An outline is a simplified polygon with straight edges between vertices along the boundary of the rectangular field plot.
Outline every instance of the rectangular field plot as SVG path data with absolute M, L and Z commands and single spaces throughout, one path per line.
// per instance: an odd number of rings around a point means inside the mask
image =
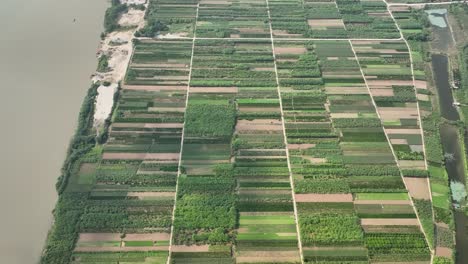
M 399 38 L 400 34 L 396 26 L 394 21 L 391 17 L 385 2 L 380 0 L 336 0 L 337 6 L 341 14 L 347 31 L 350 38 Z
M 385 3 L 380 0 L 367 1 L 353 0 L 338 0 L 334 1 L 314 0 L 270 0 L 269 3 L 273 35 L 278 38 L 298 38 L 302 37 L 311 38 L 328 38 L 332 39 L 349 38 L 390 38 L 399 38 L 400 35 L 396 26 L 388 11 Z
M 73 254 L 71 263 L 75 264 L 84 263 L 127 263 L 131 264 L 132 263 L 139 264 L 143 263 L 148 264 L 165 264 L 167 260 L 168 252 L 131 252 L 101 252 L 77 253 Z
M 144 40 L 137 43 L 132 59 L 129 65 L 129 69 L 125 81 L 126 86 L 131 87 L 137 85 L 156 86 L 151 89 L 156 92 L 160 86 L 170 86 L 175 90 L 184 90 L 188 83 L 189 70 L 191 55 L 192 41 L 178 40 L 165 41 L 159 40 Z M 140 87 L 141 90 L 146 87 Z
M 192 46 L 190 41 L 148 41 L 136 42 L 135 52 L 130 63 L 123 89 L 119 92 L 105 144 L 101 147 L 97 147 L 85 156 L 72 179 L 67 191 L 71 193 L 87 191 L 87 197 L 80 204 L 84 209 L 79 221 L 80 238 L 75 248 L 74 263 L 124 263 L 166 263 L 168 254 L 177 176 L 182 134 Z
M 410 56 L 406 44 L 402 41 L 369 42 L 357 41 L 353 41 L 353 46 L 361 66 L 372 96 L 376 104 L 386 132 L 391 143 L 401 168 L 413 170 L 418 169 L 425 170 L 424 152 L 420 126 L 419 115 L 416 96 L 410 63 Z M 409 172 L 411 177 L 416 172 Z
M 367 244 L 366 235 L 375 233 L 375 229 L 365 229 L 362 220 L 367 225 L 388 220 L 412 225 L 417 222 L 415 212 L 410 202 L 405 200 L 407 192 L 382 126 L 349 41 L 319 41 L 309 42 L 276 40 L 275 50 L 289 152 L 294 181 L 304 259 L 308 263 L 324 263 L 336 261 L 344 261 L 348 263 L 366 263 L 373 260 L 374 254 Z M 399 255 L 390 250 L 382 254 L 389 259 L 398 259 Z M 428 257 L 426 244 L 421 250 L 421 259 Z M 400 253 L 409 255 L 414 249 L 401 248 Z M 402 236 L 407 234 L 408 229 L 401 229 Z M 415 234 L 424 237 L 419 229 Z
M 300 256 L 298 250 L 296 225 L 293 212 L 289 213 L 241 213 L 239 221 L 239 225 L 238 234 L 236 238 L 236 263 L 300 263 Z
M 270 38 L 270 34 L 268 22 L 268 16 L 265 0 L 223 0 L 219 1 L 207 0 L 200 0 L 200 3 L 197 26 L 197 37 L 215 37 L 222 38 L 226 37 L 235 38 L 251 37 L 258 38 Z
M 198 0 L 148 0 L 149 4 L 146 17 L 147 23 L 154 23 L 159 21 L 166 25 L 166 28 L 160 32 L 160 35 L 165 36 L 188 37 L 192 37 L 193 35 L 195 26 Z

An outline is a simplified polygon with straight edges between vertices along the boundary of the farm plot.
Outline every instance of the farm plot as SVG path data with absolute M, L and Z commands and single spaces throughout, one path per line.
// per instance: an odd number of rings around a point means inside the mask
M 412 74 L 409 55 L 407 47 L 403 41 L 367 42 L 353 41 L 353 45 L 372 95 L 376 104 L 386 132 L 389 138 L 401 168 L 410 170 L 406 176 L 419 176 L 417 169 L 421 170 L 425 170 L 424 151 L 420 126 L 419 115 L 416 96 L 412 78 Z
M 84 156 L 67 190 L 69 192 L 88 191 L 87 200 L 83 201 L 84 211 L 80 219 L 79 230 L 81 234 L 73 254 L 73 263 L 119 262 L 138 263 L 165 263 L 168 255 L 170 233 L 183 125 L 191 48 L 190 41 L 145 41 L 136 43 L 136 53 L 130 64 L 123 90 L 119 91 L 117 103 L 113 113 L 106 144 Z
M 429 165 L 428 170 L 424 176 L 430 176 L 430 190 L 432 193 L 432 204 L 430 200 L 427 182 L 420 182 L 427 179 L 407 179 L 410 191 L 412 190 L 416 207 L 424 229 L 432 241 L 436 256 L 450 257 L 453 247 L 453 233 L 449 230 L 449 225 L 452 220 L 448 183 L 448 175 L 444 168 L 444 157 L 441 143 L 439 111 L 437 107 L 432 108 L 432 94 L 431 90 L 435 89 L 430 83 L 426 82 L 426 70 L 430 74 L 431 69 L 426 66 L 425 58 L 428 56 L 430 47 L 429 38 L 429 30 L 427 27 L 427 17 L 424 10 L 398 6 L 392 6 L 391 10 L 397 22 L 402 29 L 404 36 L 407 40 L 412 52 L 413 65 L 415 73 L 415 85 L 419 106 L 426 149 L 426 157 Z
M 184 143 L 183 164 L 186 171 L 188 180 L 205 178 L 212 182 L 223 179 L 229 182 L 229 190 L 215 191 L 219 195 L 233 197 L 234 181 L 238 182 L 238 202 L 235 210 L 231 198 L 211 197 L 216 206 L 231 215 L 222 217 L 223 221 L 214 221 L 213 226 L 196 226 L 197 235 L 213 229 L 218 237 L 212 236 L 191 242 L 197 244 L 220 244 L 229 245 L 237 243 L 235 255 L 237 262 L 267 262 L 272 261 L 268 248 L 274 245 L 279 251 L 275 253 L 281 262 L 296 262 L 300 260 L 297 245 L 297 235 L 294 222 L 293 208 L 282 126 L 280 119 L 280 108 L 276 87 L 271 42 L 242 40 L 236 41 L 196 40 L 191 82 L 191 89 L 186 124 L 186 139 Z M 210 108 L 194 114 L 194 118 L 201 124 L 199 130 L 196 125 L 189 127 L 191 105 L 202 105 Z M 277 218 L 288 223 L 272 222 L 265 226 L 258 221 L 254 224 L 242 225 L 251 216 L 261 219 Z M 241 212 L 239 233 L 235 240 L 232 234 L 234 225 L 238 221 L 236 215 L 237 210 Z M 212 154 L 217 162 L 208 162 L 204 157 Z M 195 148 L 201 143 L 206 144 L 203 152 Z M 224 225 L 220 225 L 227 219 L 233 220 Z M 230 261 L 220 259 L 216 257 L 217 261 Z M 191 257 L 195 258 L 196 253 L 192 253 Z M 184 186 L 180 185 L 179 193 Z
M 347 0 L 326 1 L 322 0 L 270 0 L 269 3 L 272 20 L 273 33 L 275 37 L 282 38 L 300 37 L 317 38 L 400 38 L 399 33 L 388 11 L 385 3 L 381 0 L 365 1 L 355 0 L 351 1 Z
M 285 122 L 291 165 L 295 182 L 295 189 L 301 235 L 305 261 L 312 263 L 320 262 L 345 261 L 352 263 L 363 263 L 380 257 L 379 251 L 372 248 L 367 237 L 375 235 L 376 229 L 366 229 L 362 222 L 373 223 L 374 219 L 411 219 L 417 223 L 415 212 L 411 204 L 396 198 L 406 195 L 406 190 L 380 122 L 350 44 L 344 41 L 319 41 L 309 42 L 287 41 L 275 41 L 275 49 Z M 407 261 L 396 252 L 402 252 L 406 257 L 413 253 L 413 248 L 406 251 L 403 244 L 388 246 L 389 250 L 382 253 L 388 260 Z M 426 244 L 421 250 L 421 257 L 415 257 L 414 261 L 431 259 Z M 357 193 L 370 201 L 361 199 L 357 204 L 345 196 Z M 402 228 L 402 236 L 406 235 L 406 228 Z M 424 240 L 424 236 L 420 231 L 416 233 Z M 380 193 L 396 193 L 386 195 Z
M 347 31 L 351 38 L 399 38 L 400 34 L 388 10 L 385 2 L 380 0 L 363 1 L 359 0 L 336 0 L 337 6 L 342 16 Z
M 268 38 L 270 37 L 266 4 L 265 0 L 225 0 L 221 1 L 205 0 L 201 0 L 200 2 L 197 26 L 197 37 L 215 37 L 222 38 L 226 37 L 235 38 L 251 37 L 260 38 Z
M 147 13 L 145 18 L 148 26 L 160 29 L 160 35 L 157 37 L 192 37 L 194 32 L 196 17 L 198 0 L 148 0 L 149 2 Z M 152 37 L 151 35 L 146 37 Z

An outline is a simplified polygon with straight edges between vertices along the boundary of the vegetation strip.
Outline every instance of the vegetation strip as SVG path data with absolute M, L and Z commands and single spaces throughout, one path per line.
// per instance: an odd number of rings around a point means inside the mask
M 171 264 L 171 254 L 173 246 L 174 222 L 177 203 L 177 198 L 179 187 L 179 178 L 181 174 L 182 162 L 182 156 L 184 147 L 185 131 L 185 127 L 186 119 L 184 119 L 182 130 L 181 143 L 179 157 L 177 175 L 176 187 L 175 191 L 174 200 L 174 204 L 171 221 L 172 221 L 170 236 L 169 243 L 169 255 L 167 259 L 167 264 Z M 190 65 L 187 86 L 187 91 L 185 103 L 185 109 L 187 109 L 189 100 L 190 90 L 190 83 L 192 76 L 192 71 L 194 52 L 195 48 L 196 34 L 196 23 L 198 16 L 199 3 L 197 4 L 197 8 L 195 21 L 195 25 L 194 36 L 192 40 L 192 45 L 190 61 Z
M 287 166 L 288 164 L 289 179 L 291 187 L 291 194 L 293 199 L 294 215 L 296 227 L 296 231 L 298 239 L 299 250 L 301 259 L 301 263 L 304 263 L 304 256 L 302 246 L 301 233 L 300 235 L 297 210 L 297 206 L 295 196 L 295 192 L 294 181 L 292 175 L 290 160 L 289 154 L 289 150 L 287 147 L 288 143 L 287 141 L 285 123 L 283 110 L 282 99 L 280 88 L 280 85 L 276 61 L 275 48 L 274 44 L 273 31 L 271 23 L 271 16 L 270 12 L 269 1 L 265 0 L 267 5 L 267 9 L 269 20 L 270 33 L 272 49 L 275 71 L 275 76 L 277 88 L 277 92 L 279 97 L 280 108 L 281 114 L 281 120 L 283 131 L 283 138 L 286 148 Z
M 396 163 L 399 167 L 397 157 L 395 153 L 393 148 L 390 143 L 390 139 L 388 137 L 387 133 L 384 132 L 391 149 L 392 152 Z M 371 94 L 371 91 L 368 84 L 363 71 L 361 67 L 360 68 L 361 74 L 365 81 L 366 86 L 368 90 L 369 94 Z M 355 55 L 356 60 L 359 65 L 359 60 L 355 51 L 351 40 L 349 40 L 349 42 L 352 48 Z M 429 244 L 431 243 L 423 229 L 423 233 L 427 243 Z M 420 228 L 422 228 L 422 223 L 417 213 L 416 214 Z M 412 207 L 415 212 L 416 210 L 413 199 L 410 197 Z M 373 104 L 376 110 L 377 106 L 375 102 L 373 97 L 371 96 Z M 401 177 L 406 187 L 406 184 L 402 173 L 400 172 Z M 380 115 L 377 110 L 377 115 L 378 115 L 381 120 Z M 432 258 L 433 257 L 433 253 L 432 252 L 431 257 Z

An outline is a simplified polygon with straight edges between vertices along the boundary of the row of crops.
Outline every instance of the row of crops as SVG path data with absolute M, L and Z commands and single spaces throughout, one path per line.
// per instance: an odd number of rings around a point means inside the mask
M 412 193 L 411 185 L 428 184 L 417 102 L 425 98 L 419 88 L 415 94 L 408 51 L 403 41 L 301 41 L 287 38 L 399 38 L 400 34 L 382 1 L 242 0 L 213 1 L 209 0 L 150 0 L 146 18 L 149 24 L 163 23 L 166 27 L 161 34 L 175 34 L 176 38 L 135 40 L 135 49 L 112 115 L 106 143 L 98 146 L 80 159 L 64 193 L 79 196 L 79 209 L 72 211 L 77 222 L 77 237 L 72 256 L 72 263 L 166 263 L 168 259 L 173 263 L 429 263 L 431 242 L 432 210 L 429 196 Z M 423 78 L 420 69 L 416 67 L 416 76 Z M 423 234 L 418 216 L 423 223 Z
M 72 259 L 74 263 L 165 263 L 169 254 L 170 236 L 181 145 L 192 45 L 192 41 L 170 41 L 156 42 L 148 41 L 137 44 L 128 72 L 125 85 L 119 93 L 119 97 L 114 110 L 106 144 L 83 157 L 66 191 L 70 193 L 86 193 L 88 197 L 83 202 L 84 211 L 80 218 L 79 235 Z
M 369 1 L 351 0 L 338 0 L 334 1 L 312 0 L 270 0 L 269 3 L 272 19 L 272 24 L 274 36 L 280 38 L 302 37 L 315 38 L 399 38 L 399 33 L 388 11 L 385 2 L 378 0 Z
M 150 0 L 147 18 L 151 25 L 159 24 L 162 34 L 173 34 L 184 37 L 192 37 L 196 27 L 196 36 L 203 38 L 270 38 L 269 14 L 271 16 L 273 35 L 278 38 L 390 38 L 399 38 L 400 35 L 388 11 L 385 2 L 381 0 L 364 1 L 358 0 L 338 0 L 334 1 L 314 0 L 224 0 L 220 1 L 206 0 L 178 0 L 174 1 L 162 0 Z
M 432 74 L 431 70 L 427 65 L 427 61 L 430 61 L 429 43 L 430 35 L 429 24 L 423 10 L 416 10 L 405 7 L 393 7 L 391 9 L 396 20 L 402 29 L 403 34 L 407 40 L 412 53 L 413 64 L 415 71 L 417 99 L 419 103 L 422 120 L 422 126 L 424 134 L 424 141 L 426 148 L 426 156 L 428 164 L 428 173 L 432 195 L 432 204 L 420 200 L 416 200 L 416 205 L 421 213 L 420 215 L 424 229 L 430 234 L 436 251 L 434 263 L 453 263 L 452 254 L 454 250 L 453 217 L 451 210 L 450 188 L 448 186 L 448 176 L 444 166 L 445 158 L 443 152 L 440 135 L 440 127 L 441 119 L 438 107 L 433 107 L 432 103 L 433 97 L 431 83 L 426 81 Z M 432 209 L 434 217 L 433 222 L 430 215 Z
M 349 263 L 430 261 L 430 253 L 404 185 L 389 145 L 352 49 L 348 41 L 335 42 L 318 41 L 312 42 L 275 41 L 275 49 L 288 144 L 294 181 L 304 259 L 308 263 L 344 262 Z

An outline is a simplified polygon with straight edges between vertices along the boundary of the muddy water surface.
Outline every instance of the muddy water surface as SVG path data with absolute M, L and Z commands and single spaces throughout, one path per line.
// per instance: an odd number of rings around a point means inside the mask
M 74 130 L 81 103 L 90 84 L 89 77 L 96 67 L 95 53 L 98 45 L 104 13 L 109 3 L 105 0 L 2 0 L 0 10 L 0 73 L 1 87 L 0 120 L 1 124 L 0 137 L 0 213 L 0 263 L 17 264 L 37 263 L 51 222 L 51 213 L 56 201 L 55 182 L 64 159 L 67 146 Z

